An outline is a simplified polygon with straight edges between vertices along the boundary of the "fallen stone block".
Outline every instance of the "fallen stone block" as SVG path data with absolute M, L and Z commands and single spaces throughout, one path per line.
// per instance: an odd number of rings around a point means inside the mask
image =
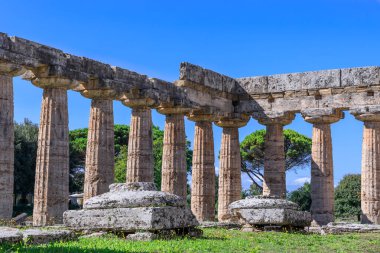
M 333 222 L 321 227 L 321 234 L 332 234 L 351 233 L 380 233 L 380 225 L 370 224 L 360 224 L 341 222 Z
M 22 242 L 23 237 L 19 229 L 12 228 L 8 227 L 0 227 L 0 244 L 13 244 Z
M 126 239 L 128 240 L 137 241 L 149 241 L 153 240 L 158 239 L 158 235 L 150 232 L 138 232 L 140 233 L 136 233 L 127 235 Z
M 298 205 L 290 201 L 273 197 L 268 197 L 256 196 L 254 197 L 249 197 L 245 199 L 233 202 L 229 206 L 229 211 L 231 215 L 231 220 L 237 221 L 243 225 L 250 225 L 263 230 L 274 228 L 281 227 L 281 230 L 291 230 L 294 228 L 303 228 L 311 225 L 311 216 L 309 212 L 300 211 Z M 245 230 L 247 230 L 247 226 L 245 226 Z
M 23 231 L 22 230 L 23 239 L 24 243 L 29 244 L 44 244 L 57 241 L 67 241 L 72 240 L 77 238 L 76 234 L 72 231 L 68 230 L 54 230 L 32 229 L 28 229 Z

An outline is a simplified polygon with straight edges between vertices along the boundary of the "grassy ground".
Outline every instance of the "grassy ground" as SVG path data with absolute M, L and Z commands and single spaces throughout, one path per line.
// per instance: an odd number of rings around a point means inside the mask
M 112 252 L 215 252 L 320 252 L 380 252 L 380 234 L 359 234 L 329 235 L 323 236 L 319 235 L 305 234 L 275 233 L 277 232 L 247 233 L 234 230 L 216 229 L 205 229 L 203 238 L 195 239 L 191 239 L 187 238 L 167 241 L 139 242 L 128 242 L 124 240 L 110 236 L 105 238 L 88 238 L 70 242 L 62 243 L 56 243 L 45 245 L 28 246 L 18 245 L 13 247 L 0 245 L 0 252 L 71 252 L 75 253 L 88 252 L 97 252 L 101 253 Z

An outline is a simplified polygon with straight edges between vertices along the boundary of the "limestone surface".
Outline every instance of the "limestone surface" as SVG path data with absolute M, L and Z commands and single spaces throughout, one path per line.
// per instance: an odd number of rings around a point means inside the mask
M 4 243 L 10 244 L 22 242 L 23 238 L 22 234 L 19 229 L 12 228 L 6 227 L 0 227 L 0 244 L 6 244 Z
M 351 233 L 380 233 L 380 225 L 370 224 L 359 224 L 340 222 L 332 222 L 322 227 L 321 228 L 321 233 L 324 234 L 332 234 Z
M 74 239 L 77 237 L 75 233 L 73 231 L 69 230 L 63 230 L 65 229 L 60 230 L 46 229 L 47 230 L 37 229 L 27 229 L 22 231 L 23 239 L 25 243 L 30 244 L 43 244 L 52 242 L 57 241 L 65 241 Z
M 198 222 L 190 210 L 186 205 L 185 199 L 167 192 L 150 191 L 153 187 L 153 183 L 126 183 L 123 188 L 121 184 L 111 185 L 111 191 L 107 193 L 91 198 L 85 204 L 83 210 L 75 211 L 65 211 L 63 219 L 66 226 L 79 230 L 105 230 L 134 232 L 142 230 L 147 231 L 153 231 L 165 229 L 187 228 L 197 226 Z
M 259 197 L 253 197 L 231 203 L 229 209 L 232 219 L 238 220 L 243 225 L 247 224 L 260 227 L 269 225 L 274 226 L 287 226 L 291 227 L 302 228 L 310 225 L 311 221 L 311 216 L 309 212 L 300 211 L 298 207 L 295 203 L 282 199 Z

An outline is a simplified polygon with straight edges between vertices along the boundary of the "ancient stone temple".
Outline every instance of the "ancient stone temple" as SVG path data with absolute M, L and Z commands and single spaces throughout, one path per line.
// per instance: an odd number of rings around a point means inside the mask
M 0 33 L 0 218 L 10 218 L 12 214 L 13 198 L 13 77 L 20 76 L 43 90 L 36 173 L 33 225 L 41 226 L 51 223 L 61 223 L 63 214 L 68 208 L 69 147 L 68 142 L 68 110 L 67 91 L 72 90 L 80 93 L 91 102 L 86 160 L 85 198 L 90 199 L 106 192 L 113 179 L 113 101 L 119 101 L 132 109 L 127 168 L 127 183 L 153 182 L 152 133 L 151 111 L 156 110 L 166 116 L 162 166 L 162 191 L 183 197 L 187 196 L 186 145 L 184 122 L 185 117 L 196 122 L 195 127 L 191 208 L 198 221 L 215 221 L 215 187 L 213 128 L 219 127 L 223 128 L 220 147 L 218 220 L 229 220 L 228 205 L 240 199 L 241 183 L 239 140 L 239 128 L 245 126 L 251 118 L 266 126 L 267 131 L 264 176 L 264 195 L 268 198 L 284 198 L 286 190 L 283 128 L 292 122 L 298 112 L 313 126 L 312 138 L 311 187 L 313 224 L 322 225 L 334 220 L 333 211 L 334 204 L 333 167 L 331 124 L 343 119 L 345 112 L 351 113 L 363 123 L 362 176 L 362 222 L 380 224 L 380 67 L 366 67 L 253 77 L 233 78 L 187 63 L 181 63 L 178 81 L 168 82 L 90 59 L 69 54 L 57 49 L 19 38 Z

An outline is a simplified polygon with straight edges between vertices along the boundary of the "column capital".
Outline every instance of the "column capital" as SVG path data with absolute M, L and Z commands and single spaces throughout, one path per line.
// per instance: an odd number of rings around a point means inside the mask
M 161 114 L 167 115 L 176 114 L 181 114 L 185 115 L 185 114 L 190 112 L 191 110 L 191 108 L 177 107 L 173 107 L 160 105 L 157 109 L 157 111 Z
M 214 113 L 202 112 L 192 111 L 186 115 L 189 120 L 196 122 L 209 122 L 218 121 L 220 118 L 221 117 Z
M 295 118 L 295 114 L 292 112 L 283 112 L 277 113 L 277 112 L 265 114 L 261 112 L 262 113 L 255 113 L 252 117 L 257 120 L 258 120 L 259 123 L 263 125 L 268 125 L 279 124 L 284 126 L 290 124 L 293 120 Z
M 59 67 L 51 66 L 44 66 L 27 71 L 22 75 L 22 79 L 31 81 L 33 85 L 44 89 L 47 88 L 69 89 L 75 89 L 81 86 L 81 83 L 73 77 L 73 78 L 68 77 L 61 75 Z
M 11 76 L 11 77 L 21 75 L 27 70 L 21 66 L 14 64 L 10 63 L 0 62 L 0 75 Z
M 250 119 L 248 115 L 244 114 L 236 114 L 229 117 L 220 117 L 216 122 L 215 120 L 215 125 L 225 128 L 238 128 L 243 127 L 248 123 L 249 119 Z
M 83 96 L 90 99 L 97 100 L 112 100 L 116 99 L 117 95 L 116 91 L 107 87 L 107 85 L 105 85 L 105 81 L 103 79 L 95 78 L 90 78 L 87 83 L 81 83 L 75 90 L 80 92 L 82 96 Z M 99 90 L 99 86 L 103 87 L 105 88 L 100 89 Z
M 315 124 L 319 123 L 330 124 L 340 121 L 339 120 L 344 118 L 344 112 L 338 109 L 328 108 L 315 108 L 313 109 L 308 109 L 301 111 L 301 113 L 305 120 L 309 123 Z
M 380 122 L 380 106 L 371 106 L 367 107 L 362 107 L 350 108 L 350 113 L 358 120 L 365 122 Z

